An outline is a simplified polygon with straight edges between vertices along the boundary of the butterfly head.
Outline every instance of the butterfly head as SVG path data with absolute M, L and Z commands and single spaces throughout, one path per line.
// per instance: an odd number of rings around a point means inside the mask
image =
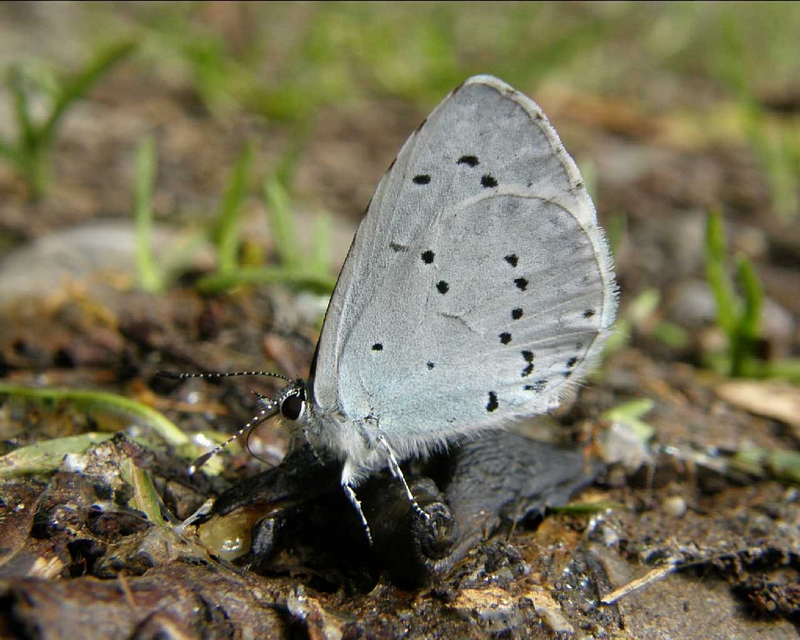
M 305 434 L 305 425 L 308 420 L 309 406 L 307 402 L 308 392 L 308 386 L 305 380 L 299 378 L 292 380 L 280 374 L 258 371 L 249 372 L 213 373 L 181 373 L 159 372 L 160 377 L 177 380 L 192 378 L 221 378 L 239 376 L 264 376 L 282 379 L 288 383 L 274 399 L 254 391 L 261 409 L 254 417 L 223 443 L 196 459 L 189 467 L 189 473 L 192 474 L 212 457 L 216 455 L 234 440 L 244 435 L 249 436 L 256 425 L 261 422 L 279 414 L 294 426 L 293 431 L 302 430 Z
M 307 383 L 302 379 L 296 379 L 284 388 L 280 395 L 273 402 L 277 404 L 281 416 L 285 419 L 292 422 L 303 422 L 307 412 Z

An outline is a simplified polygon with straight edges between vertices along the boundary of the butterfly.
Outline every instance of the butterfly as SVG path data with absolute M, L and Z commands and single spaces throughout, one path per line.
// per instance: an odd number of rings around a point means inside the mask
M 475 75 L 450 93 L 408 139 L 379 184 L 359 226 L 330 301 L 308 380 L 282 378 L 288 383 L 274 399 L 261 396 L 262 412 L 239 432 L 277 413 L 315 450 L 326 450 L 344 463 L 340 483 L 370 534 L 355 488 L 371 473 L 386 468 L 402 483 L 418 517 L 426 518 L 404 480 L 400 462 L 442 450 L 452 443 L 555 408 L 597 360 L 615 319 L 618 294 L 609 247 L 578 169 L 537 104 L 496 77 Z M 210 452 L 195 463 L 194 469 L 215 452 Z

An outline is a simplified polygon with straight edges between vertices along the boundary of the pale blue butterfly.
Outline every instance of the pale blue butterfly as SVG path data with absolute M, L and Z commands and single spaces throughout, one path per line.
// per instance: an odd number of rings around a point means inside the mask
M 283 378 L 289 383 L 275 399 L 262 398 L 263 410 L 240 434 L 257 421 L 279 413 L 316 450 L 326 450 L 343 461 L 341 485 L 367 525 L 354 489 L 369 473 L 387 467 L 405 485 L 399 462 L 439 450 L 460 439 L 553 409 L 595 363 L 616 316 L 617 293 L 610 250 L 579 171 L 537 104 L 495 77 L 474 76 L 448 95 L 407 141 L 382 179 L 359 227 L 330 302 L 308 381 Z M 406 484 L 406 491 L 419 517 L 428 517 L 417 505 Z M 196 461 L 193 470 L 215 452 Z

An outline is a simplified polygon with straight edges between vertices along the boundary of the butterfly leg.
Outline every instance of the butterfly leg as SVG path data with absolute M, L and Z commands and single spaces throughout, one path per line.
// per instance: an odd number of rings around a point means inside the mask
M 343 482 L 342 487 L 346 495 L 353 506 L 356 510 L 363 524 L 367 537 L 369 545 L 372 546 L 373 540 L 369 526 L 361 506 L 361 502 L 359 501 L 353 488 L 350 484 L 344 483 Z
M 304 427 L 302 430 L 303 437 L 315 459 L 321 466 L 325 466 L 325 462 L 319 455 L 317 450 L 311 441 L 309 437 L 309 431 L 307 427 Z
M 429 514 L 422 510 L 413 495 L 406 481 L 396 457 L 393 451 L 383 435 L 379 435 L 376 440 L 386 454 L 388 459 L 390 472 L 394 478 L 399 479 L 402 483 L 413 510 L 419 517 L 426 521 L 430 519 Z

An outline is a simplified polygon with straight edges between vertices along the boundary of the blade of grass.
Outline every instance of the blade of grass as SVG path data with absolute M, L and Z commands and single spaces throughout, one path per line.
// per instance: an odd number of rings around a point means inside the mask
M 186 266 L 190 264 L 194 255 L 209 244 L 208 231 L 200 229 L 188 230 L 186 235 L 170 246 L 170 251 L 159 260 L 163 283 L 163 289 L 167 288 L 168 284 L 174 281 L 177 276 L 186 269 Z
M 784 449 L 749 448 L 738 451 L 731 460 L 731 466 L 750 474 L 759 477 L 769 476 L 784 482 L 800 483 L 800 452 Z
M 263 195 L 268 213 L 268 222 L 281 265 L 286 268 L 292 270 L 297 269 L 302 261 L 291 212 L 288 193 L 282 184 L 274 177 L 270 177 L 265 182 L 263 188 Z
M 13 99 L 14 113 L 19 133 L 19 139 L 15 163 L 30 187 L 34 197 L 39 197 L 44 190 L 48 178 L 46 166 L 44 160 L 44 153 L 39 135 L 30 115 L 30 108 L 22 70 L 16 65 L 11 67 L 8 80 L 9 89 Z
M 737 269 L 738 279 L 743 298 L 737 295 L 727 271 L 727 250 L 721 216 L 716 212 L 711 212 L 707 220 L 706 255 L 706 277 L 715 300 L 717 324 L 725 331 L 728 338 L 728 359 L 727 374 L 734 377 L 740 377 L 746 375 L 765 375 L 768 369 L 755 358 L 755 345 L 759 335 L 764 294 L 763 289 L 752 263 L 745 257 L 740 257 L 737 261 Z
M 4 479 L 24 475 L 50 472 L 59 466 L 65 455 L 72 454 L 79 454 L 91 447 L 112 438 L 114 434 L 110 433 L 97 433 L 91 432 L 83 434 L 54 439 L 19 448 L 0 457 L 0 479 Z
M 19 164 L 19 155 L 16 149 L 11 146 L 0 136 L 0 157 L 4 157 L 8 159 L 15 164 Z
M 157 526 L 165 526 L 166 523 L 161 512 L 161 502 L 150 475 L 147 470 L 137 466 L 131 458 L 125 458 L 121 468 L 121 477 L 133 487 L 133 495 L 131 499 L 132 507 L 144 513 L 150 521 Z
M 86 412 L 97 411 L 106 411 L 131 417 L 152 429 L 170 445 L 180 447 L 190 443 L 189 437 L 179 428 L 162 414 L 148 406 L 125 397 L 106 392 L 75 390 L 63 390 L 48 388 L 31 388 L 15 385 L 0 383 L 0 394 L 38 401 L 68 403 Z
M 576 502 L 561 506 L 548 508 L 555 513 L 576 514 L 576 515 L 585 514 L 591 514 L 604 512 L 610 510 L 624 510 L 628 508 L 625 504 L 609 500 L 600 500 L 593 502 Z
M 690 342 L 689 333 L 682 327 L 674 323 L 667 321 L 659 321 L 652 330 L 653 337 L 668 347 L 676 349 L 683 349 L 689 346 Z
M 14 116 L 19 129 L 20 143 L 26 149 L 30 150 L 35 146 L 37 137 L 33 123 L 30 116 L 30 110 L 27 93 L 25 89 L 25 82 L 21 68 L 17 65 L 13 65 L 9 71 L 8 86 L 13 98 Z
M 727 250 L 724 229 L 720 212 L 712 211 L 707 218 L 705 255 L 706 277 L 715 300 L 717 321 L 729 337 L 735 336 L 737 322 L 736 318 L 737 314 L 735 296 L 726 269 Z
M 70 104 L 83 97 L 103 75 L 135 49 L 137 45 L 137 41 L 126 41 L 110 47 L 100 52 L 84 70 L 65 84 L 59 94 L 54 105 L 53 111 L 44 123 L 39 132 L 40 144 L 46 146 L 50 145 L 56 129 Z
M 154 184 L 157 167 L 157 157 L 154 137 L 147 136 L 137 145 L 135 158 L 134 199 L 135 231 L 135 252 L 137 269 L 141 288 L 146 291 L 155 292 L 163 290 L 164 286 L 163 274 L 158 267 L 153 254 L 152 245 L 152 223 L 153 219 L 152 202 Z
M 218 259 L 218 273 L 223 274 L 230 273 L 236 269 L 239 240 L 238 230 L 247 189 L 247 184 L 254 155 L 254 149 L 252 144 L 248 142 L 242 151 L 231 174 L 227 189 L 218 213 L 214 237 Z
M 8 84 L 12 97 L 14 112 L 19 133 L 17 145 L 5 142 L 0 150 L 0 154 L 13 162 L 18 172 L 24 177 L 34 198 L 40 197 L 45 190 L 49 177 L 48 173 L 47 154 L 52 146 L 58 125 L 70 105 L 87 93 L 106 71 L 136 47 L 134 42 L 124 42 L 103 52 L 94 59 L 85 70 L 64 84 L 61 90 L 57 91 L 49 114 L 42 123 L 36 123 L 31 116 L 29 100 L 29 88 L 26 81 L 26 76 L 18 65 L 11 66 L 8 77 Z M 36 84 L 38 90 L 43 90 L 43 86 Z
M 297 128 L 292 131 L 292 135 L 287 147 L 281 155 L 277 164 L 274 170 L 274 178 L 289 192 L 294 181 L 298 160 L 304 147 L 304 143 L 309 133 L 305 129 Z
M 633 431 L 644 445 L 655 435 L 656 429 L 651 425 L 642 419 L 654 406 L 654 400 L 647 398 L 640 398 L 631 400 L 616 406 L 606 411 L 602 415 L 603 419 L 613 422 L 619 422 L 629 425 Z
M 764 363 L 760 373 L 761 377 L 776 379 L 784 379 L 796 384 L 800 385 L 800 359 L 793 359 L 788 358 Z
M 736 336 L 734 342 L 731 346 L 731 375 L 738 377 L 746 373 L 746 367 L 753 354 L 755 344 L 759 334 L 761 313 L 763 304 L 763 289 L 753 266 L 747 258 L 743 257 L 738 260 L 738 275 L 744 294 L 744 304 L 737 325 Z
M 255 269 L 239 269 L 226 273 L 218 273 L 202 278 L 198 283 L 198 288 L 205 292 L 217 292 L 226 290 L 239 285 L 264 284 L 283 284 L 292 285 L 321 293 L 331 293 L 337 281 L 331 276 L 303 270 L 295 270 L 263 267 Z

